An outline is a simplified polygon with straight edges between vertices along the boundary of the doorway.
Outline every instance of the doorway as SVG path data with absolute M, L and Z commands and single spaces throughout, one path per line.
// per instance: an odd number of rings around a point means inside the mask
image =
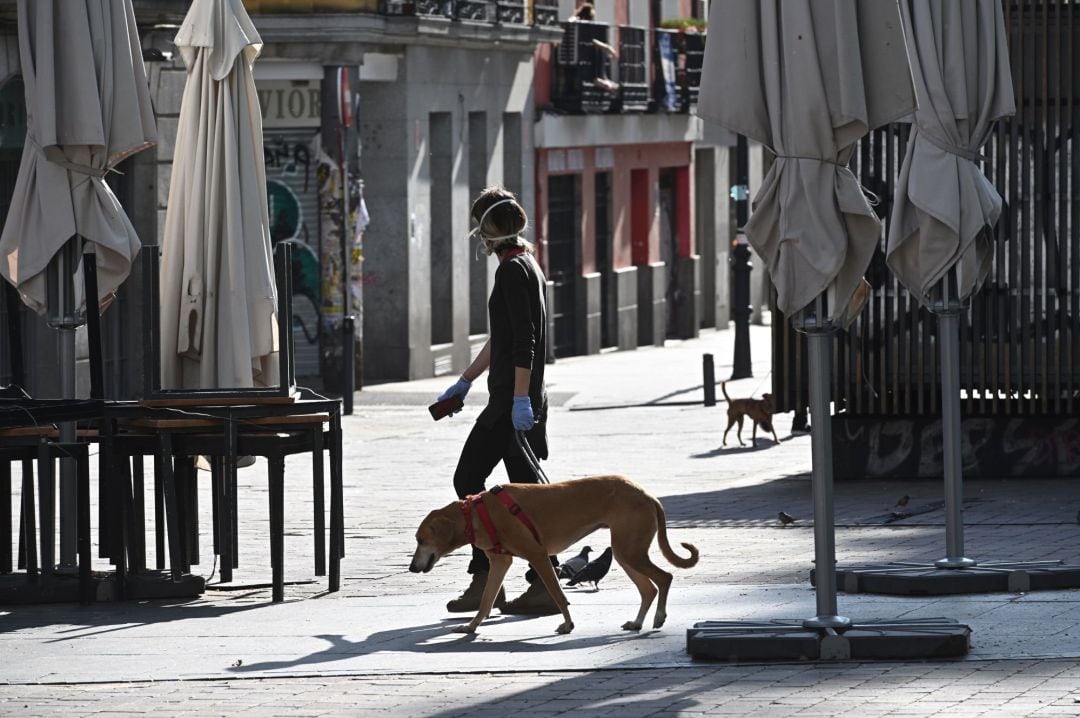
M 550 279 L 553 283 L 554 307 L 548 308 L 554 319 L 554 335 L 552 339 L 556 358 L 576 354 L 576 287 L 580 264 L 579 254 L 581 217 L 580 196 L 580 175 L 555 175 L 548 178 L 548 249 Z
M 662 169 L 659 174 L 660 245 L 660 257 L 665 265 L 666 281 L 667 336 L 674 336 L 678 334 L 677 315 L 677 307 L 680 296 L 680 288 L 678 284 L 677 264 L 678 258 L 678 236 L 676 224 L 677 213 L 676 169 Z
M 595 176 L 595 216 L 596 268 L 601 276 L 601 348 L 615 347 L 618 342 L 618 331 L 616 285 L 616 279 L 614 273 L 612 238 L 611 172 L 597 172 Z

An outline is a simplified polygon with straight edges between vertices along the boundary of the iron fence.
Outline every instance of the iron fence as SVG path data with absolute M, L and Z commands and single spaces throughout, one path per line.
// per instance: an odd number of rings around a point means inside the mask
M 1080 408 L 1080 58 L 1080 3 L 1075 0 L 1004 0 L 1017 111 L 1013 118 L 1000 122 L 984 150 L 983 170 L 1002 195 L 1005 207 L 995 229 L 993 266 L 982 289 L 973 296 L 961 320 L 961 379 L 964 413 L 984 415 L 1074 415 Z M 847 332 L 837 335 L 832 393 L 837 410 L 854 416 L 935 414 L 940 409 L 937 322 L 886 269 L 884 250 L 887 228 L 866 276 L 874 288 L 866 309 Z M 875 131 L 861 142 L 851 165 L 865 188 L 878 197 L 876 210 L 887 226 L 895 184 L 910 128 L 898 123 Z M 779 412 L 807 406 L 805 342 L 773 305 L 773 393 Z

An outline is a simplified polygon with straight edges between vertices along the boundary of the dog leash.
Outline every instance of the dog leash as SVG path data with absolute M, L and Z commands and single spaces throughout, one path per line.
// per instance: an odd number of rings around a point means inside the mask
M 514 433 L 515 440 L 518 446 L 537 479 L 538 483 L 546 484 L 550 483 L 544 471 L 540 466 L 539 461 L 528 442 L 526 435 L 524 431 L 517 430 Z
M 772 374 L 771 368 L 762 379 L 754 390 L 750 395 L 751 397 L 755 396 Z

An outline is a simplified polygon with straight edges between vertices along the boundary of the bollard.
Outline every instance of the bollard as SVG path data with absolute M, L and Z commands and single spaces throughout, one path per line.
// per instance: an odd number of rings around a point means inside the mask
M 704 407 L 716 406 L 714 360 L 712 354 L 708 353 L 703 355 L 703 376 L 704 398 Z
M 752 310 L 750 299 L 750 275 L 752 268 L 750 249 L 744 234 L 740 233 L 733 245 L 729 260 L 733 271 L 733 310 L 735 329 L 735 335 L 732 380 L 753 377 L 752 368 L 749 329 Z
M 348 315 L 343 318 L 342 327 L 342 369 L 343 373 L 342 378 L 343 415 L 351 415 L 353 411 L 353 403 L 355 387 L 355 316 Z

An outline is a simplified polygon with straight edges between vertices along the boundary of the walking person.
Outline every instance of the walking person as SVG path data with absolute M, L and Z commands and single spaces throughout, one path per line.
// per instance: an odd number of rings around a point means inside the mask
M 548 452 L 546 432 L 547 404 L 544 375 L 547 344 L 546 327 L 545 278 L 533 255 L 533 245 L 523 237 L 528 217 L 512 193 L 500 187 L 490 187 L 481 192 L 471 206 L 471 215 L 476 221 L 480 248 L 486 255 L 496 255 L 499 261 L 488 303 L 489 339 L 458 381 L 438 397 L 440 401 L 456 395 L 464 399 L 476 379 L 487 370 L 489 399 L 465 441 L 454 476 L 454 487 L 460 499 L 484 491 L 486 480 L 501 460 L 511 483 L 536 483 L 538 478 L 515 440 L 515 431 L 524 431 L 536 458 L 547 459 Z M 527 572 L 528 590 L 508 603 L 502 588 L 494 605 L 504 613 L 551 615 L 560 611 L 532 569 Z M 464 594 L 446 604 L 449 612 L 473 612 L 478 610 L 489 567 L 486 554 L 474 546 L 468 571 L 473 577 Z

